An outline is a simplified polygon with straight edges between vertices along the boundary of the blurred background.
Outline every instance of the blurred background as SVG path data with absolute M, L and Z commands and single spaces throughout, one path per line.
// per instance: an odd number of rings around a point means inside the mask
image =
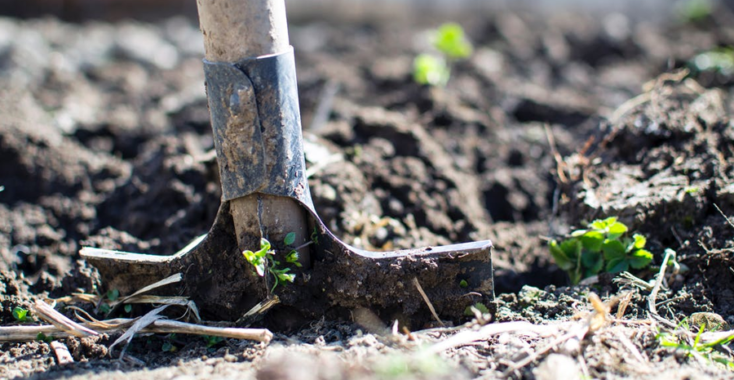
M 636 18 L 657 19 L 665 18 L 675 15 L 676 4 L 681 3 L 674 0 L 618 0 L 614 1 L 596 0 L 287 0 L 290 17 L 336 16 L 343 17 L 368 17 L 390 15 L 410 16 L 418 12 L 446 13 L 463 12 L 477 10 L 509 9 L 517 10 L 530 9 L 552 12 L 573 10 L 588 13 L 602 13 L 621 12 Z M 150 21 L 175 15 L 183 15 L 196 18 L 196 4 L 194 0 L 6 0 L 0 0 L 0 15 L 25 18 L 49 15 L 69 21 L 81 21 L 91 19 L 98 19 L 110 21 L 131 18 Z M 723 3 L 734 4 L 734 0 L 723 0 Z

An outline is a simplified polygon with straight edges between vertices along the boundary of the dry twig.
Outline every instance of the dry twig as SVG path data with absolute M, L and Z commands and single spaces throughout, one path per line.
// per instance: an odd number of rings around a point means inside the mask
M 87 328 L 71 320 L 54 309 L 54 308 L 42 301 L 38 300 L 33 305 L 34 314 L 46 321 L 52 324 L 58 328 L 69 333 L 71 335 L 78 337 L 82 337 L 98 335 L 96 331 Z
M 418 291 L 421 295 L 428 307 L 431 313 L 434 318 L 439 324 L 441 326 L 446 326 L 443 322 L 438 316 L 433 305 L 432 304 L 430 300 L 424 291 L 417 278 L 413 277 L 413 282 Z
M 171 333 L 184 334 L 218 336 L 218 337 L 258 341 L 268 343 L 272 340 L 273 335 L 268 329 L 219 327 L 200 325 L 183 322 L 162 319 L 158 319 L 138 332 L 143 333 L 156 333 L 167 334 Z M 56 338 L 64 338 L 77 336 L 68 331 L 53 325 L 43 325 L 39 326 L 0 326 L 0 342 L 16 342 L 37 340 L 39 333 Z M 101 333 L 114 333 L 123 331 L 134 323 L 136 319 L 122 318 L 113 319 L 82 324 L 85 328 L 94 329 Z

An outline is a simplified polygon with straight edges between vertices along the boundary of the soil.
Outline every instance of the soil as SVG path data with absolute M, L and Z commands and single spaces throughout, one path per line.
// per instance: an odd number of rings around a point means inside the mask
M 457 17 L 476 47 L 470 60 L 456 62 L 446 88 L 420 86 L 412 81 L 412 58 L 429 47 L 425 33 L 446 20 L 434 16 L 416 17 L 410 22 L 377 19 L 346 23 L 301 19 L 291 26 L 291 42 L 295 47 L 307 166 L 313 168 L 309 180 L 315 208 L 329 229 L 349 244 L 374 251 L 492 240 L 496 298 L 487 313 L 450 321 L 464 327 L 427 330 L 428 308 L 420 305 L 423 315 L 399 322 L 413 332 L 404 334 L 389 327 L 399 316 L 359 309 L 304 320 L 286 318 L 289 311 L 276 311 L 253 323 L 277 332 L 271 345 L 229 339 L 216 343 L 192 336 L 137 335 L 122 358 L 108 348 L 120 334 L 62 339 L 76 363 L 59 366 L 49 345 L 42 341 L 0 343 L 0 378 L 214 378 L 499 378 L 510 367 L 553 342 L 548 336 L 509 332 L 427 355 L 425 349 L 489 322 L 527 321 L 540 326 L 570 326 L 594 306 L 586 299 L 592 291 L 606 301 L 627 297 L 628 306 L 612 308 L 628 323 L 615 322 L 580 339 L 576 348 L 558 345 L 508 376 L 515 378 L 730 378 L 727 367 L 661 345 L 648 312 L 648 290 L 639 290 L 604 273 L 591 285 L 568 286 L 568 277 L 551 260 L 546 242 L 598 218 L 617 216 L 634 230 L 647 236 L 654 267 L 634 274 L 649 282 L 660 265 L 665 248 L 675 249 L 682 268 L 658 294 L 658 313 L 675 324 L 702 311 L 734 325 L 733 224 L 724 216 L 734 214 L 734 135 L 730 123 L 732 70 L 688 70 L 695 54 L 734 43 L 733 15 L 723 8 L 702 21 L 650 23 L 619 15 L 549 14 L 507 12 Z M 151 24 L 130 21 L 67 23 L 53 19 L 0 19 L 0 238 L 0 325 L 18 326 L 11 311 L 40 299 L 59 299 L 77 292 L 95 294 L 107 289 L 96 270 L 79 257 L 82 246 L 166 255 L 175 252 L 213 225 L 221 196 L 204 86 L 201 35 L 192 20 L 174 17 Z M 113 311 L 116 315 L 142 315 L 147 309 L 137 305 L 131 312 Z M 77 304 L 100 318 L 105 316 L 91 304 Z M 720 353 L 733 360 L 725 346 Z

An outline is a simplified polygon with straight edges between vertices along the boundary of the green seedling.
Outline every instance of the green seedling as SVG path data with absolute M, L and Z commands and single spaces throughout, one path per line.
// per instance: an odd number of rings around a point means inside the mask
M 464 311 L 464 315 L 469 317 L 473 317 L 474 313 L 472 309 L 473 308 L 482 313 L 483 314 L 488 314 L 489 310 L 485 304 L 481 303 L 477 303 L 473 305 L 466 307 Z
M 577 284 L 584 278 L 590 277 L 604 270 L 610 273 L 616 273 L 628 270 L 630 268 L 641 269 L 649 265 L 652 259 L 652 253 L 644 249 L 646 242 L 646 237 L 635 233 L 632 238 L 624 237 L 628 230 L 627 226 L 617 221 L 617 217 L 611 217 L 604 220 L 597 220 L 588 225 L 587 229 L 577 230 L 572 233 L 570 237 L 560 242 L 552 240 L 549 246 L 551 255 L 559 267 L 568 273 L 572 284 Z
M 286 246 L 291 245 L 295 242 L 296 234 L 293 232 L 291 232 L 287 234 L 284 239 L 284 243 Z
M 205 340 L 207 348 L 212 348 L 218 344 L 223 341 L 223 338 L 218 336 L 212 336 L 204 335 L 203 338 Z
M 17 307 L 13 308 L 12 313 L 13 317 L 17 322 L 24 323 L 28 321 L 28 310 L 20 307 Z
M 734 363 L 729 356 L 723 354 L 717 351 L 717 347 L 722 346 L 726 346 L 734 340 L 734 336 L 729 335 L 719 340 L 707 343 L 701 343 L 701 337 L 706 328 L 705 322 L 700 327 L 692 343 L 686 341 L 671 333 L 660 333 L 655 336 L 662 346 L 685 352 L 687 356 L 702 358 L 711 363 L 717 363 L 723 365 L 730 370 L 734 370 Z M 688 323 L 681 323 L 687 331 Z
M 454 60 L 467 58 L 472 54 L 473 50 L 472 44 L 468 40 L 462 27 L 455 23 L 446 23 L 439 27 L 435 34 L 433 43 L 434 47 L 448 58 Z
M 48 336 L 41 332 L 39 332 L 36 337 L 37 340 L 47 343 L 51 343 L 54 339 L 52 336 Z
M 460 25 L 453 23 L 448 23 L 441 25 L 433 34 L 432 43 L 438 54 L 420 54 L 414 59 L 413 68 L 413 75 L 414 79 L 418 84 L 434 86 L 445 86 L 450 78 L 451 71 L 451 67 L 456 61 L 467 58 L 472 55 L 473 49 L 472 45 L 466 37 L 463 29 Z
M 318 245 L 318 230 L 315 226 L 314 229 L 312 233 L 311 234 L 310 238 L 314 245 Z
M 713 11 L 714 5 L 711 0 L 685 0 L 677 3 L 677 12 L 682 22 L 687 23 L 695 23 L 703 21 L 710 17 Z
M 273 275 L 274 280 L 274 284 L 270 291 L 273 292 L 279 284 L 288 282 L 293 283 L 295 279 L 295 274 L 289 273 L 291 269 L 287 267 L 281 267 L 281 262 L 274 260 L 275 251 L 271 249 L 271 243 L 266 239 L 262 237 L 261 242 L 260 250 L 256 251 L 244 250 L 243 255 L 245 258 L 255 269 L 257 276 L 264 277 L 267 272 Z M 286 262 L 294 264 L 299 267 L 302 265 L 298 262 L 298 253 L 292 249 L 286 257 Z M 295 233 L 290 233 L 285 236 L 284 242 L 290 241 L 291 245 L 295 240 Z
M 120 294 L 118 289 L 111 289 L 110 291 L 109 289 L 106 295 L 108 300 L 111 301 L 116 301 L 119 297 Z
M 712 72 L 728 76 L 734 74 L 734 47 L 721 47 L 698 54 L 687 63 L 688 66 L 694 74 L 702 72 Z
M 468 283 L 467 281 L 462 279 L 459 284 L 461 288 L 466 288 L 468 287 Z
M 177 351 L 177 348 L 174 344 L 169 341 L 166 341 L 162 344 L 161 351 L 165 352 L 169 352 L 174 353 Z
M 446 62 L 443 58 L 427 54 L 420 54 L 415 58 L 413 75 L 416 82 L 422 85 L 439 86 L 445 86 L 450 78 L 450 69 Z

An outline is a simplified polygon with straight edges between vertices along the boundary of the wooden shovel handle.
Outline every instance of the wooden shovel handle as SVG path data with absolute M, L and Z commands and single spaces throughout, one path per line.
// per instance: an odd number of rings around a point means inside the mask
M 285 51 L 289 48 L 289 44 L 285 5 L 284 0 L 197 0 L 200 27 L 204 37 L 204 42 L 207 60 L 214 61 L 234 62 L 247 58 L 280 53 Z

